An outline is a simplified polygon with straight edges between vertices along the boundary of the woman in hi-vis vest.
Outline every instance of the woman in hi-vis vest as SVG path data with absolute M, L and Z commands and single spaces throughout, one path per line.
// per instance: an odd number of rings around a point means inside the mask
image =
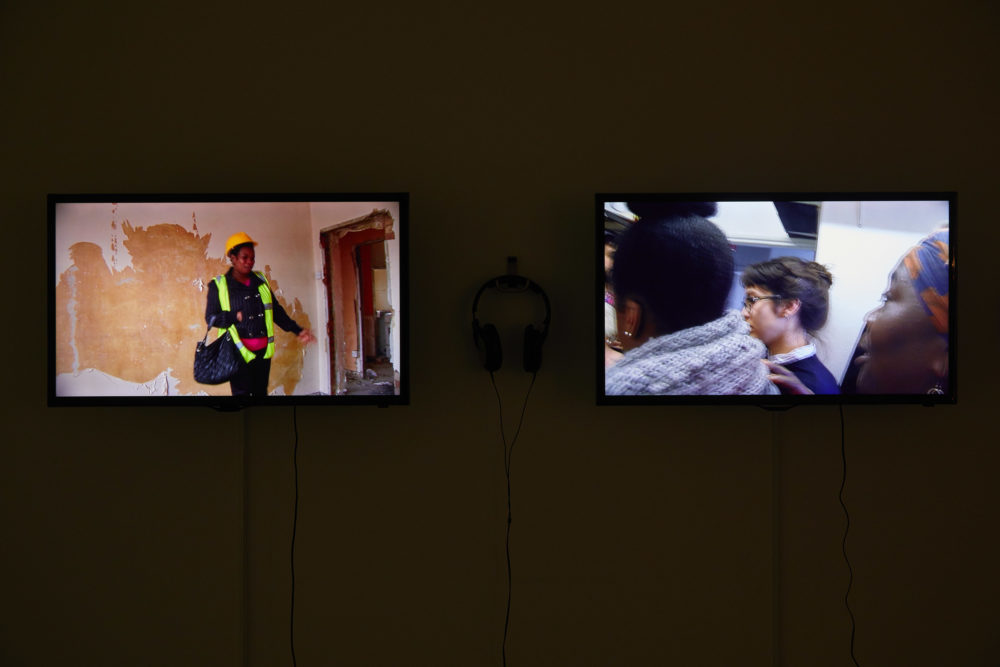
M 230 381 L 233 396 L 263 397 L 267 395 L 270 367 L 275 348 L 274 339 L 274 324 L 297 335 L 303 344 L 315 341 L 313 334 L 297 324 L 274 298 L 263 273 L 253 271 L 256 243 L 243 231 L 229 237 L 226 244 L 226 252 L 232 265 L 231 269 L 209 283 L 205 318 L 208 325 L 228 330 L 240 354 L 245 362 Z

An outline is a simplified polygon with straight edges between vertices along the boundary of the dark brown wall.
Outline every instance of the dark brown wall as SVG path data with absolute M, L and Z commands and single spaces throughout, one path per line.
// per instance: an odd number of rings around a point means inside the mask
M 227 3 L 33 3 L 9 0 L 0 7 L 0 224 L 6 233 L 7 356 L 0 451 L 0 663 L 7 665 L 289 665 L 289 544 L 291 539 L 293 416 L 291 409 L 255 409 L 237 415 L 186 409 L 47 409 L 44 404 L 46 192 L 406 191 L 411 192 L 412 406 L 297 411 L 300 478 L 295 628 L 300 665 L 497 665 L 504 620 L 503 479 L 495 397 L 468 334 L 472 296 L 512 253 L 553 300 L 553 326 L 513 462 L 513 600 L 510 665 L 848 665 L 850 626 L 843 600 L 840 413 L 824 407 L 773 414 L 750 408 L 596 408 L 591 364 L 593 320 L 592 200 L 598 190 L 956 190 L 959 194 L 959 405 L 955 407 L 848 407 L 845 411 L 857 658 L 864 665 L 993 665 L 998 661 L 997 433 L 996 166 L 996 11 L 987 3 L 830 3 L 823 9 L 741 3 L 593 3 L 555 11 L 536 4 L 318 3 L 249 6 Z M 513 325 L 500 384 L 510 434 L 527 378 L 517 369 L 519 329 Z

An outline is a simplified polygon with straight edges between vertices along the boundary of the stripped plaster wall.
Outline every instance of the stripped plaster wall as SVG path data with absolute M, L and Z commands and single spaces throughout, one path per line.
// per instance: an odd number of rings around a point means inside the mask
M 230 234 L 244 230 L 258 243 L 256 268 L 267 276 L 277 300 L 302 327 L 312 328 L 315 317 L 314 295 L 318 282 L 313 278 L 308 204 L 177 203 L 157 204 L 74 203 L 57 205 L 56 247 L 57 295 L 57 391 L 62 394 L 152 395 L 228 394 L 228 385 L 211 386 L 195 383 L 192 371 L 194 344 L 205 335 L 205 303 L 209 281 L 228 269 L 224 246 Z M 295 336 L 278 329 L 269 390 L 273 393 L 309 393 L 320 390 L 318 368 L 323 354 L 302 345 Z

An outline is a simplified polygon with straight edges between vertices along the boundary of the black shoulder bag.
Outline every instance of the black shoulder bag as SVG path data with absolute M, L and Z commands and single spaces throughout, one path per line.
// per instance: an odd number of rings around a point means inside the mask
M 208 333 L 212 329 L 211 325 L 207 330 L 203 340 L 197 343 L 194 360 L 194 378 L 198 383 L 216 385 L 229 381 L 236 373 L 243 361 L 228 331 L 211 343 L 206 345 Z

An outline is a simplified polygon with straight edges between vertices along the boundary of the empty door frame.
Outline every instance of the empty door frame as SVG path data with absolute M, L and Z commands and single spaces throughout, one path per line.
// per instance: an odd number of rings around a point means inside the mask
M 321 231 L 321 243 L 324 249 L 324 279 L 327 289 L 328 323 L 328 333 L 330 345 L 331 393 L 340 394 L 347 393 L 349 373 L 361 374 L 364 370 L 364 356 L 361 321 L 362 309 L 357 248 L 366 244 L 395 239 L 392 216 L 387 210 L 376 210 L 370 214 Z M 390 299 L 399 287 L 390 282 Z

